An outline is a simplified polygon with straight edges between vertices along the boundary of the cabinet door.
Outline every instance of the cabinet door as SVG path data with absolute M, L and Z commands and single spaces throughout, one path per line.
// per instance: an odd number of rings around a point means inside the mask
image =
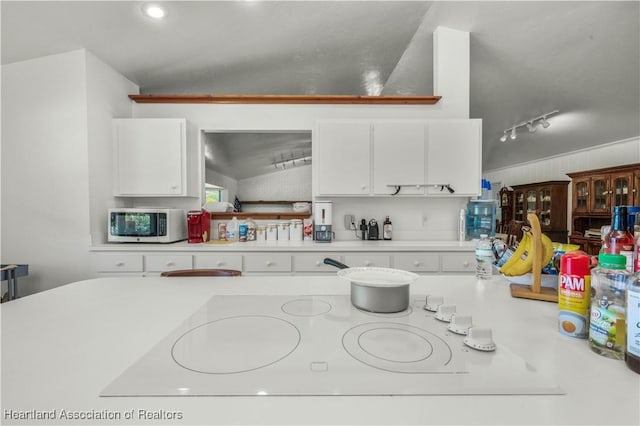
M 539 220 L 541 227 L 547 227 L 551 226 L 552 222 L 552 191 L 550 187 L 541 187 L 538 192 L 539 208 Z
M 624 172 L 622 173 L 612 174 L 610 180 L 610 187 L 609 191 L 610 207 L 617 206 L 626 206 L 631 205 L 633 201 L 632 192 L 633 172 Z
M 373 192 L 377 195 L 387 195 L 395 193 L 395 189 L 387 185 L 412 185 L 401 187 L 399 195 L 424 195 L 424 187 L 420 186 L 425 182 L 425 122 L 390 122 L 388 123 L 374 123 L 373 128 Z
M 609 188 L 609 179 L 610 175 L 599 175 L 591 177 L 591 184 L 590 211 L 593 212 L 610 213 Z
M 528 214 L 538 214 L 538 194 L 536 189 L 530 189 L 525 192 L 526 212 Z
M 589 191 L 590 191 L 590 178 L 579 179 L 575 178 L 573 184 L 573 212 L 578 214 L 579 213 L 586 213 L 590 211 L 590 207 L 589 203 L 590 197 Z
M 317 144 L 314 160 L 317 164 L 316 175 L 318 195 L 370 195 L 370 184 L 371 125 L 366 122 L 319 122 L 317 132 L 317 138 L 313 144 Z
M 524 199 L 525 201 L 525 193 L 517 189 L 514 193 L 514 220 L 519 221 L 524 221 L 526 216 L 524 212 L 525 204 Z
M 429 121 L 427 125 L 426 179 L 428 184 L 449 184 L 455 191 L 454 195 L 459 195 L 475 196 L 481 194 L 481 162 L 482 136 L 481 120 L 437 120 Z M 448 190 L 429 186 L 426 194 L 433 195 L 448 195 Z
M 114 152 L 115 170 L 114 175 L 115 183 L 114 194 L 118 196 L 186 196 L 186 121 L 182 119 L 116 119 L 114 123 Z

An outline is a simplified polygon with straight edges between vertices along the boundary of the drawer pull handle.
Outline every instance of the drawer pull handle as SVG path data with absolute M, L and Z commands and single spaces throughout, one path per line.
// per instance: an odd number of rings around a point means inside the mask
M 121 267 L 125 265 L 125 262 L 123 261 L 120 261 L 116 262 L 115 266 L 120 267 Z

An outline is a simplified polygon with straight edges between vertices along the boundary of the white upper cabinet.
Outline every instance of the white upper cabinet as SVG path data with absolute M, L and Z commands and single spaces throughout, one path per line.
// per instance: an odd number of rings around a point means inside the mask
M 114 196 L 189 196 L 187 177 L 187 156 L 186 119 L 114 119 Z
M 480 194 L 481 170 L 481 120 L 457 119 L 389 121 L 384 120 L 320 122 L 314 142 L 314 161 L 317 165 L 314 176 L 317 196 L 391 196 L 399 189 L 395 196 L 474 196 Z
M 398 194 L 407 195 L 424 195 L 425 191 L 422 185 L 425 181 L 425 122 L 420 120 L 415 122 L 374 122 L 373 127 L 373 194 L 378 195 L 389 195 L 395 192 L 396 188 L 388 185 L 408 185 L 401 187 Z
M 478 119 L 449 119 L 447 120 L 435 120 L 429 121 L 427 129 L 426 180 L 428 184 L 449 184 L 455 191 L 454 195 L 465 196 L 475 196 L 481 193 L 482 121 Z M 427 195 L 447 195 L 448 190 L 427 186 Z
M 317 130 L 317 136 L 314 143 L 314 153 L 313 162 L 317 164 L 316 174 L 317 186 L 317 195 L 369 195 L 371 186 L 371 126 L 370 122 L 348 121 L 328 121 L 318 123 Z

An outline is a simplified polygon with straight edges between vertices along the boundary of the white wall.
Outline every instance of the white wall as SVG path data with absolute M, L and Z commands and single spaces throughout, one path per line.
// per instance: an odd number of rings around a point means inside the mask
M 90 230 L 101 227 L 99 216 L 104 216 L 103 205 L 115 202 L 101 182 L 106 167 L 111 168 L 110 147 L 102 144 L 110 144 L 110 121 L 112 112 L 126 113 L 127 108 L 121 100 L 134 86 L 84 50 L 70 52 L 2 66 L 2 222 L 1 263 L 29 263 L 29 276 L 19 280 L 19 292 L 22 296 L 93 276 L 89 256 Z M 96 208 L 95 217 L 90 216 L 90 208 Z
M 265 200 L 275 201 L 282 200 L 303 201 L 308 200 L 312 200 L 312 168 L 310 164 L 309 165 L 301 166 L 249 178 L 238 181 L 238 197 L 241 201 L 248 200 L 252 201 Z

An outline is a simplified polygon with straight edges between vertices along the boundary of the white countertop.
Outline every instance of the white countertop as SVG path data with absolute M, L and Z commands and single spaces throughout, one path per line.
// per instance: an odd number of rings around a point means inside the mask
M 383 240 L 371 241 L 354 240 L 325 242 L 305 241 L 279 241 L 258 243 L 254 242 L 219 242 L 215 240 L 207 243 L 190 244 L 185 241 L 167 244 L 110 243 L 91 246 L 91 251 L 206 251 L 239 252 L 285 251 L 306 252 L 343 252 L 347 251 L 368 252 L 410 251 L 449 252 L 469 252 L 474 250 L 476 242 L 472 241 L 398 241 L 394 240 L 388 241 Z
M 376 424 L 630 424 L 639 425 L 640 376 L 628 369 L 622 361 L 611 360 L 591 352 L 586 341 L 560 335 L 556 330 L 557 304 L 511 298 L 507 283 L 497 276 L 492 281 L 478 281 L 472 276 L 421 276 L 411 289 L 413 294 L 437 294 L 473 315 L 474 323 L 490 325 L 496 342 L 507 347 L 543 375 L 553 378 L 567 395 L 445 396 L 340 396 L 160 397 L 98 397 L 101 390 L 214 295 L 271 294 L 347 294 L 349 286 L 337 277 L 269 277 L 246 276 L 227 278 L 175 278 L 104 278 L 74 283 L 0 305 L 2 329 L 2 424 Z M 55 411 L 58 417 L 63 410 L 93 414 L 121 415 L 122 420 L 12 420 L 7 417 L 7 410 L 17 413 Z M 182 420 L 145 420 L 137 417 L 138 409 L 166 416 L 172 412 L 179 412 Z M 133 420 L 123 419 L 130 410 L 135 410 Z

